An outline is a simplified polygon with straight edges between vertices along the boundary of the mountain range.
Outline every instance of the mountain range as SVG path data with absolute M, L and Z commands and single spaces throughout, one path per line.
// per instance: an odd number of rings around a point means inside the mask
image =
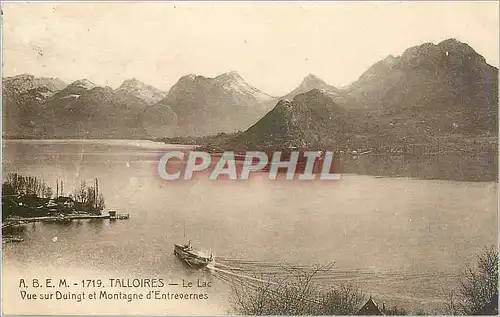
M 212 78 L 192 74 L 181 77 L 167 93 L 136 79 L 125 80 L 119 88 L 100 87 L 85 79 L 68 84 L 57 78 L 38 78 L 31 75 L 21 75 L 4 78 L 2 87 L 3 115 L 3 137 L 40 138 L 154 138 L 180 136 L 199 136 L 240 131 L 226 145 L 231 146 L 266 144 L 270 146 L 318 147 L 331 143 L 350 143 L 353 139 L 374 142 L 420 141 L 442 135 L 455 134 L 480 135 L 487 133 L 497 135 L 498 99 L 498 68 L 489 65 L 484 58 L 468 45 L 452 38 L 436 44 L 428 43 L 409 48 L 400 56 L 389 56 L 373 65 L 349 86 L 341 89 L 329 85 L 315 75 L 307 75 L 298 87 L 284 96 L 274 97 L 250 85 L 236 72 L 228 72 Z
M 239 74 L 233 71 L 211 78 L 192 74 L 181 77 L 176 84 L 172 86 L 166 97 L 145 111 L 143 121 L 148 127 L 148 131 L 153 134 L 157 134 L 166 126 L 172 127 L 172 133 L 176 135 L 194 135 L 198 136 L 226 132 L 230 132 L 245 129 L 264 115 L 270 109 L 265 107 L 265 103 L 273 98 L 245 82 Z

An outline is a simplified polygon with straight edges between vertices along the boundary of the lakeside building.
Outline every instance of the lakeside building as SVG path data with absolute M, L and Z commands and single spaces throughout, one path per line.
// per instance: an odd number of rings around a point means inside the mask
M 371 295 L 370 297 L 366 303 L 358 310 L 357 315 L 385 315 L 383 312 L 384 309 L 380 309 L 379 307 L 372 298 Z

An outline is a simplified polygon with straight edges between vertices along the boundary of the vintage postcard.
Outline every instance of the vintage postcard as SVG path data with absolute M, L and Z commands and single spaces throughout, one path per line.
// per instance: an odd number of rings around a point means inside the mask
M 380 2 L 2 2 L 2 315 L 498 315 L 498 120 L 499 3 L 470 1 Z

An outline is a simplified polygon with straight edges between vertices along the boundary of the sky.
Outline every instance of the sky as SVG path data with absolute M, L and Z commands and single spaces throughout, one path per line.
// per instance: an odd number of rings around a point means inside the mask
M 181 76 L 192 73 L 210 78 L 229 71 L 236 71 L 249 83 L 267 93 L 277 96 L 284 95 L 299 85 L 303 78 L 312 73 L 334 86 L 342 87 L 357 79 L 372 64 L 389 55 L 400 55 L 409 47 L 428 42 L 437 43 L 448 38 L 455 38 L 470 45 L 492 65 L 499 66 L 499 2 L 392 2 L 210 2 L 155 2 L 139 3 L 129 2 L 3 3 L 2 39 L 3 43 L 3 77 L 25 73 L 47 77 L 59 77 L 68 83 L 85 77 L 96 84 L 116 88 L 126 79 L 135 78 L 167 91 Z

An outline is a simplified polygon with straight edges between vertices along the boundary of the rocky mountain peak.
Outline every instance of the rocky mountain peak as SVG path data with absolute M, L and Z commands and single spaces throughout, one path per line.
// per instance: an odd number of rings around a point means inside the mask
M 34 79 L 34 75 L 28 74 L 19 74 L 14 76 L 5 78 L 5 80 L 18 80 L 23 81 L 32 80 Z
M 319 98 L 326 98 L 330 99 L 330 96 L 324 91 L 320 89 L 316 88 L 314 88 L 307 92 L 299 95 L 295 96 L 294 100 L 299 100 L 307 96 L 318 99 Z
M 135 78 L 130 78 L 132 79 L 127 79 L 116 89 L 119 90 L 123 90 L 130 91 L 144 89 L 155 88 Z
M 307 92 L 296 95 L 292 101 L 284 100 L 278 101 L 275 107 L 249 128 L 235 138 L 222 145 L 223 148 L 234 149 L 288 149 L 292 148 L 311 149 L 321 148 L 324 144 L 335 141 L 341 142 L 345 125 L 345 111 L 335 103 L 328 93 L 317 89 L 313 89 Z
M 391 54 L 389 55 L 381 61 L 383 64 L 389 67 L 392 67 L 398 60 L 399 59 Z
M 302 94 L 308 92 L 312 90 L 317 90 L 317 91 L 327 95 L 331 98 L 333 98 L 335 102 L 339 104 L 344 105 L 348 103 L 348 101 L 345 97 L 340 90 L 335 87 L 328 84 L 317 76 L 313 74 L 309 74 L 304 78 L 299 86 L 289 93 L 281 98 L 282 99 L 293 100 L 297 95 Z
M 123 92 L 127 92 L 144 101 L 149 104 L 153 104 L 161 100 L 166 97 L 166 92 L 164 92 L 135 78 L 131 78 L 124 81 L 116 91 Z
M 310 74 L 303 78 L 300 86 L 306 88 L 306 89 L 309 88 L 311 89 L 326 85 L 327 85 L 324 81 L 315 75 L 314 74 Z
M 458 50 L 468 50 L 472 49 L 470 46 L 465 43 L 461 42 L 454 38 L 450 38 L 445 40 L 444 40 L 437 44 L 437 46 L 444 48 L 450 48 Z
M 77 80 L 71 83 L 68 87 L 75 88 L 82 88 L 88 90 L 90 90 L 98 86 L 96 85 L 87 79 L 79 79 L 81 80 Z
M 18 93 L 23 93 L 31 89 L 35 89 L 41 87 L 47 87 L 50 91 L 54 92 L 62 89 L 67 85 L 62 80 L 58 78 L 40 77 L 36 77 L 30 74 L 22 74 L 10 77 L 3 78 L 3 88 L 7 88 Z
M 132 79 L 127 79 L 119 86 L 118 90 L 128 88 L 126 87 L 131 87 L 144 86 L 145 84 L 139 80 L 135 78 L 130 78 Z
M 193 73 L 185 75 L 181 77 L 180 77 L 176 85 L 181 84 L 188 84 L 192 83 L 197 79 L 205 79 L 205 77 L 197 75 Z
M 221 82 L 244 82 L 244 79 L 240 76 L 238 72 L 234 71 L 229 71 L 231 72 L 224 73 L 216 77 L 215 80 Z
M 431 43 L 426 43 L 416 46 L 408 48 L 401 56 L 402 67 L 408 67 L 406 66 L 416 67 L 424 65 L 436 66 L 439 62 L 444 61 L 450 64 L 461 64 L 464 62 L 474 62 L 485 63 L 486 61 L 484 57 L 479 54 L 471 47 L 467 44 L 459 41 L 453 38 L 450 38 L 437 44 Z

